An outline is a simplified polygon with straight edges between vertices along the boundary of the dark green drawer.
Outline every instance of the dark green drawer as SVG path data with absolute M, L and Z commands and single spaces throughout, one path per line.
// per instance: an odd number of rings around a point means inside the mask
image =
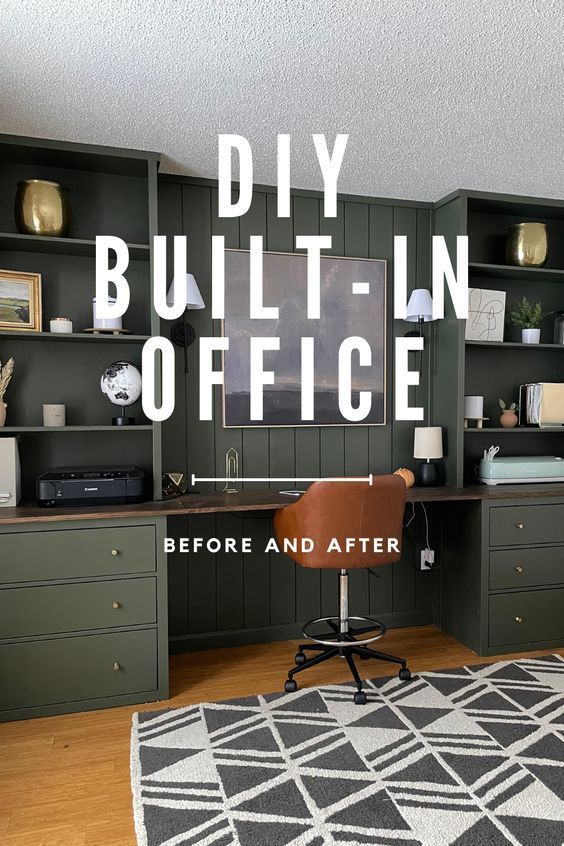
M 564 504 L 549 504 L 547 505 L 528 505 L 493 507 L 490 511 L 490 546 L 497 546 L 518 544 L 522 545 L 564 542 Z
M 14 638 L 18 637 L 155 623 L 156 619 L 156 583 L 154 578 L 148 577 L 61 585 L 0 589 L 0 638 Z
M 490 595 L 489 601 L 489 646 L 494 647 L 512 644 L 531 643 L 554 640 L 564 640 L 564 588 Z
M 491 590 L 539 586 L 564 583 L 564 547 L 543 547 L 538 548 L 523 548 L 512 550 L 498 550 L 490 552 L 489 586 Z
M 5 710 L 85 700 L 152 691 L 157 689 L 157 630 L 137 631 L 64 638 L 0 645 L 0 711 Z
M 122 527 L 61 530 L 4 534 L 0 534 L 0 554 L 2 583 L 9 583 L 146 572 L 154 572 L 156 565 L 155 530 L 153 526 Z

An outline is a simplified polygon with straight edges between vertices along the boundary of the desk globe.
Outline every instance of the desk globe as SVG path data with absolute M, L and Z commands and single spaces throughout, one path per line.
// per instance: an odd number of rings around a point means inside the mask
M 101 390 L 112 403 L 122 408 L 122 416 L 112 417 L 112 425 L 122 426 L 135 424 L 135 418 L 125 416 L 125 408 L 137 402 L 141 395 L 142 385 L 141 371 L 132 362 L 122 361 L 117 361 L 110 365 L 101 376 L 100 385 Z

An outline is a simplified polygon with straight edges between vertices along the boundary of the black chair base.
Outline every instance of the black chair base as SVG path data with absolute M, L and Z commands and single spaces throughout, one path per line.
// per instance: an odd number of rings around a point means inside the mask
M 337 626 L 329 622 L 334 631 L 319 635 L 325 643 L 305 643 L 299 645 L 295 658 L 295 665 L 288 673 L 288 678 L 284 686 L 285 692 L 296 692 L 298 686 L 294 676 L 298 673 L 332 658 L 338 656 L 345 658 L 357 687 L 354 697 L 355 704 L 365 704 L 367 700 L 366 694 L 363 689 L 361 679 L 354 661 L 354 655 L 364 659 L 376 659 L 401 665 L 398 675 L 402 681 L 408 681 L 412 678 L 405 659 L 379 652 L 357 642 L 355 635 L 362 635 L 366 633 L 368 627 L 358 628 L 349 627 L 348 632 L 339 632 Z M 305 655 L 306 651 L 318 653 L 309 658 Z M 334 639 L 329 646 L 329 638 Z

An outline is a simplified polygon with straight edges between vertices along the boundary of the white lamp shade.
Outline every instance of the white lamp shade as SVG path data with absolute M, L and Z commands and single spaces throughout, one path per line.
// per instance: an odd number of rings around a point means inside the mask
M 430 293 L 427 289 L 415 289 L 411 295 L 407 307 L 405 320 L 408 322 L 420 322 L 418 321 L 428 322 L 433 320 L 432 311 L 433 305 Z
M 186 284 L 186 308 L 189 310 L 205 309 L 205 304 L 195 278 L 192 274 L 186 274 L 185 280 Z M 173 293 L 174 289 L 174 285 L 172 282 L 168 290 L 166 300 L 168 305 L 172 305 L 174 301 L 174 297 Z
M 414 434 L 414 458 L 421 459 L 440 459 L 443 457 L 442 434 L 442 427 L 415 427 Z

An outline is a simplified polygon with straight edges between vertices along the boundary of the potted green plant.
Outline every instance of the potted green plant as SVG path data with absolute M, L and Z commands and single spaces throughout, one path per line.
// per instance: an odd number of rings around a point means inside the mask
M 538 344 L 540 341 L 540 324 L 542 320 L 549 316 L 552 312 L 543 313 L 540 301 L 536 303 L 529 302 L 527 298 L 523 296 L 523 299 L 516 304 L 513 310 L 510 314 L 510 319 L 514 326 L 522 330 L 522 342 L 529 344 Z
M 499 398 L 499 405 L 502 411 L 500 418 L 500 423 L 503 428 L 514 428 L 518 422 L 517 411 L 519 410 L 519 406 L 514 402 L 508 407 L 503 399 Z

